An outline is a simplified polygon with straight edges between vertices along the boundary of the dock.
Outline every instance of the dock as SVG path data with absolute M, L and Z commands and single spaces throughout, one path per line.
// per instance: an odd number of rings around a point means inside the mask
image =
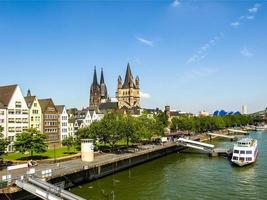
M 221 134 L 211 133 L 207 133 L 207 135 L 212 136 L 220 137 L 229 139 L 234 140 L 238 138 L 236 136 L 228 135 Z
M 247 131 L 235 129 L 228 129 L 228 132 L 232 134 L 238 134 L 247 135 L 250 133 Z

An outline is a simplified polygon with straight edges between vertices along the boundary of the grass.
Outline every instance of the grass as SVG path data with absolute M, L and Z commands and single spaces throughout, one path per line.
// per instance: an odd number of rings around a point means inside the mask
M 34 153 L 33 157 L 31 158 L 29 154 L 15 153 L 9 153 L 2 156 L 3 160 L 7 161 L 14 160 L 26 160 L 31 159 L 36 160 L 45 159 L 53 159 L 54 157 L 54 149 L 52 148 L 53 149 L 49 149 L 44 153 L 40 154 Z M 70 152 L 69 153 L 67 147 L 61 147 L 55 149 L 55 158 L 58 158 L 70 155 L 77 153 L 78 153 L 74 148 L 70 148 Z

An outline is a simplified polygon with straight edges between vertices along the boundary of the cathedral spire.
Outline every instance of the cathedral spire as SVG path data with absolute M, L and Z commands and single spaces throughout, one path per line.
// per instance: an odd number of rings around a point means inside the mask
M 27 96 L 31 96 L 31 93 L 30 89 L 28 89 L 27 94 Z
M 101 68 L 101 73 L 100 84 L 104 84 L 104 77 L 103 72 L 103 68 Z
M 96 69 L 96 65 L 94 68 L 93 84 L 94 86 L 98 85 L 97 76 Z
M 127 65 L 127 68 L 124 82 L 123 87 L 124 88 L 126 88 L 130 86 L 133 82 L 133 78 L 130 66 L 129 62 Z

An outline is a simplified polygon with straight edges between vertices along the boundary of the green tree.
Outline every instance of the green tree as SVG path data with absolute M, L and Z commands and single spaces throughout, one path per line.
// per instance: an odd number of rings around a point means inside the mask
M 3 129 L 4 128 L 0 126 L 0 156 L 4 153 L 6 149 L 8 144 L 9 144 L 9 141 L 5 138 L 4 137 L 3 133 L 2 135 Z
M 41 132 L 35 129 L 31 128 L 26 131 L 21 133 L 22 134 L 18 134 L 15 142 L 14 145 L 17 151 L 22 152 L 20 153 L 30 152 L 31 157 L 32 157 L 34 152 L 38 153 L 42 153 L 46 152 L 47 148 L 47 143 L 46 145 L 45 140 L 46 138 L 44 134 L 40 133 Z
M 73 137 L 71 136 L 66 138 L 62 141 L 62 145 L 67 147 L 68 152 L 70 152 L 70 148 L 75 145 L 75 141 Z

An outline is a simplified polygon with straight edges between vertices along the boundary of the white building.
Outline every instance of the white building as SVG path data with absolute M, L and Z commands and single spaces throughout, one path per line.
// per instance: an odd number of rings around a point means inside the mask
M 247 115 L 248 113 L 247 105 L 242 105 L 241 114 L 243 115 Z
M 59 115 L 60 129 L 60 139 L 61 141 L 67 138 L 68 136 L 69 138 L 68 127 L 68 114 L 64 105 L 56 105 L 56 109 L 57 109 Z
M 14 151 L 13 142 L 16 138 L 16 135 L 25 131 L 29 128 L 28 119 L 28 108 L 19 86 L 17 85 L 10 85 L 8 86 L 4 86 L 0 87 L 0 124 L 4 129 L 3 133 L 6 138 L 11 142 L 9 146 L 8 147 L 8 151 Z

